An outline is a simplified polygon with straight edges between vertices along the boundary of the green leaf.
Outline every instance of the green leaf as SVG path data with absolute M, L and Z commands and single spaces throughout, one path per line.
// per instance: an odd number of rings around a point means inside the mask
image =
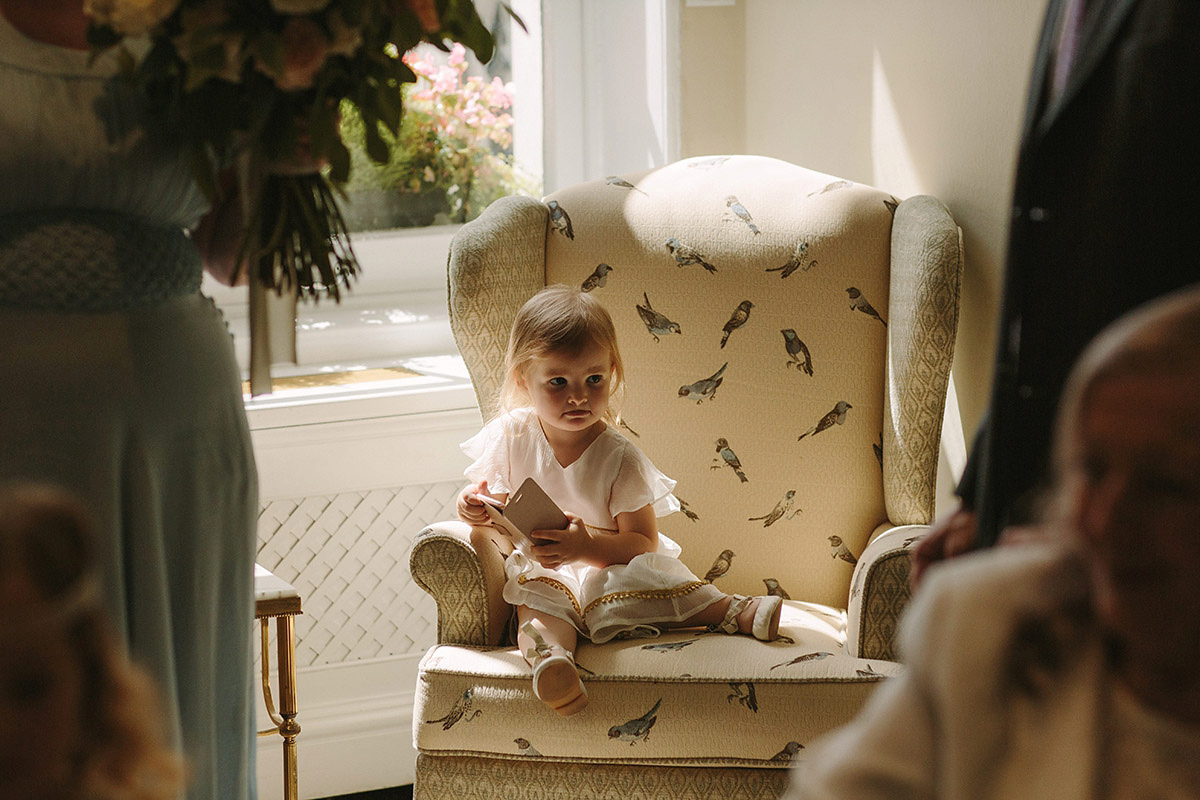
M 375 105 L 379 119 L 393 134 L 398 131 L 403 110 L 403 104 L 400 90 L 385 83 L 378 86 L 375 93 Z
M 404 53 L 416 46 L 425 36 L 424 32 L 416 15 L 411 13 L 394 14 L 391 29 L 388 33 L 387 40 L 396 46 L 400 53 Z
M 94 50 L 104 50 L 121 42 L 124 37 L 115 31 L 112 27 L 95 23 L 90 23 L 85 31 L 86 40 L 90 48 Z
M 252 55 L 258 58 L 272 75 L 280 76 L 284 73 L 285 65 L 285 51 L 281 36 L 272 31 L 264 31 L 250 42 L 248 48 Z
M 507 2 L 502 2 L 499 4 L 527 35 L 530 31 L 523 20 Z
M 370 119 L 364 114 L 365 125 L 366 145 L 367 154 L 378 164 L 386 164 L 390 159 L 390 148 L 380 135 L 378 123 Z
M 330 166 L 330 179 L 336 184 L 343 184 L 349 179 L 350 173 L 351 157 L 349 149 L 339 140 L 335 140 L 331 145 L 328 155 Z

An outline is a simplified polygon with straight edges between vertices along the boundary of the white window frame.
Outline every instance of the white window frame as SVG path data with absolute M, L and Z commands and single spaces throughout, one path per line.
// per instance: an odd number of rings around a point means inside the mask
M 541 169 L 546 193 L 578 182 L 650 169 L 678 159 L 680 150 L 679 4 L 674 0 L 518 0 L 511 4 L 528 26 L 530 37 L 542 40 L 541 55 L 513 55 L 513 74 L 517 87 L 542 85 L 541 104 L 520 112 L 514 137 L 519 162 Z M 276 376 L 395 363 L 412 364 L 426 358 L 457 353 L 447 319 L 445 264 L 450 239 L 460 225 L 355 234 L 352 241 L 364 272 L 339 303 L 300 304 L 297 322 L 297 365 L 275 365 Z M 206 279 L 204 290 L 223 308 L 244 370 L 248 360 L 248 321 L 244 289 L 229 289 Z M 271 396 L 248 401 L 248 408 L 278 408 L 293 403 L 288 398 Z M 361 389 L 322 393 L 320 402 L 363 397 Z M 513 38 L 526 35 L 515 29 Z

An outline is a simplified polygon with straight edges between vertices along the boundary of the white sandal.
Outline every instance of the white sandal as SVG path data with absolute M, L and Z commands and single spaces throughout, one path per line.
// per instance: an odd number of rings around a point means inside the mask
M 562 716 L 568 716 L 583 710 L 588 702 L 587 691 L 579 677 L 571 652 L 559 646 L 548 644 L 530 622 L 526 622 L 520 630 L 533 640 L 536 646 L 526 651 L 525 656 L 533 669 L 532 684 L 535 696 Z
M 758 597 L 759 603 L 755 611 L 751 627 L 751 633 L 757 640 L 772 641 L 777 638 L 782 606 L 782 598 L 771 595 Z M 734 594 L 722 622 L 716 625 L 710 626 L 710 630 L 720 631 L 731 635 L 740 633 L 737 617 L 754 598 L 738 594 Z

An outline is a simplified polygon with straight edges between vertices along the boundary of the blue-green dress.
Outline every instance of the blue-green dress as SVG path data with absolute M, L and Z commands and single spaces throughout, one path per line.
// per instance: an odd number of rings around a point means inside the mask
M 137 660 L 157 678 L 167 699 L 171 730 L 182 747 L 192 775 L 188 798 L 235 800 L 253 797 L 252 592 L 257 490 L 256 475 L 230 336 L 216 308 L 199 291 L 202 264 L 186 232 L 208 207 L 190 176 L 186 155 L 170 137 L 145 124 L 135 94 L 106 78 L 115 72 L 115 59 L 106 57 L 89 67 L 88 54 L 32 42 L 0 17 L 0 478 L 48 480 L 77 491 L 91 506 L 99 520 L 104 587 L 114 622 Z

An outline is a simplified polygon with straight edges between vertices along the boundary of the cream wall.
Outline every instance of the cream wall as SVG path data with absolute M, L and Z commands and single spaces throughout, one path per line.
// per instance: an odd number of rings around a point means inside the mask
M 963 229 L 966 258 L 960 328 L 954 369 L 959 403 L 968 442 L 986 406 L 1006 238 L 1009 196 L 1029 71 L 1046 0 L 891 0 L 739 0 L 719 6 L 681 4 L 682 156 L 735 151 L 772 156 L 884 189 L 900 197 L 926 192 L 945 202 Z

